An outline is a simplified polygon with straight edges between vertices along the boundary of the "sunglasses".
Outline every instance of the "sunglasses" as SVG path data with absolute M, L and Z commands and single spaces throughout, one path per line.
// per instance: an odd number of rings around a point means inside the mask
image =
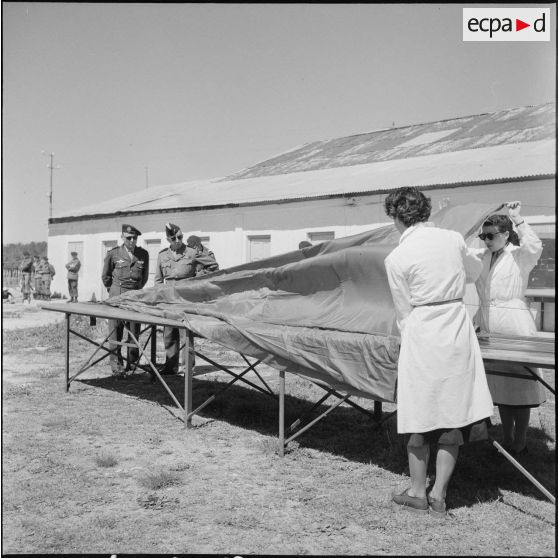
M 484 241 L 486 239 L 487 239 L 491 241 L 497 235 L 503 234 L 499 232 L 496 233 L 482 233 L 478 235 L 478 239 L 479 238 Z
M 137 240 L 137 237 L 135 236 L 125 236 L 124 238 L 128 240 Z

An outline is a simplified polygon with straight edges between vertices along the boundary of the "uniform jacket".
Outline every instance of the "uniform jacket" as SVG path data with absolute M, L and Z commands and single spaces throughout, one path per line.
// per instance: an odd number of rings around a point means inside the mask
M 22 261 L 19 266 L 19 268 L 22 272 L 31 273 L 33 268 L 33 258 L 29 257 L 25 257 Z
M 40 271 L 37 273 L 39 273 L 44 276 L 47 275 L 52 279 L 56 273 L 53 265 L 47 262 L 43 262 L 40 267 Z
M 202 253 L 184 244 L 175 252 L 169 248 L 164 249 L 159 252 L 155 276 L 154 280 L 156 284 L 160 284 L 188 279 L 195 276 L 198 265 L 205 266 L 217 264 L 214 257 Z
M 124 246 L 117 246 L 108 252 L 105 258 L 102 273 L 102 280 L 105 287 L 109 290 L 109 294 L 112 296 L 131 290 L 141 289 L 146 284 L 149 274 L 149 254 L 145 249 L 136 246 L 131 259 L 128 252 Z
M 198 251 L 197 255 L 198 263 L 197 262 L 196 267 L 195 276 L 203 276 L 218 270 L 219 266 L 212 251 L 203 246 L 202 245 L 202 250 Z
M 79 271 L 81 266 L 81 261 L 77 258 L 72 258 L 65 266 L 68 271 L 67 275 L 67 279 L 73 280 L 77 280 Z

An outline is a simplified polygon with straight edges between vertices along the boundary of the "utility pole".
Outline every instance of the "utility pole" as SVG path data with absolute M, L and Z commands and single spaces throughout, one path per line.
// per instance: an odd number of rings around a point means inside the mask
M 53 170 L 61 168 L 54 165 L 54 153 L 49 153 L 50 163 L 46 165 L 50 170 L 49 194 L 49 218 L 52 218 L 53 200 Z M 42 152 L 43 155 L 47 155 L 43 150 Z

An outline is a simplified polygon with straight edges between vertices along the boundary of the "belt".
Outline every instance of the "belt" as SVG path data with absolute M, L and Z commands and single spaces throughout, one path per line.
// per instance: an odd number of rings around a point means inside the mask
M 413 306 L 414 308 L 426 306 L 434 306 L 447 304 L 461 301 L 464 299 L 460 298 L 456 298 L 454 299 L 442 301 L 431 302 L 419 305 L 415 305 Z

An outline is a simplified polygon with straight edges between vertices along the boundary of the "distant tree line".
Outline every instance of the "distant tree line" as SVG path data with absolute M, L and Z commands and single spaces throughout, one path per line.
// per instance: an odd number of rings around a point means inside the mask
M 34 241 L 27 243 L 16 243 L 6 244 L 2 246 L 2 268 L 13 268 L 18 266 L 23 256 L 23 252 L 25 251 L 29 252 L 32 256 L 47 256 L 47 241 L 35 242 Z

